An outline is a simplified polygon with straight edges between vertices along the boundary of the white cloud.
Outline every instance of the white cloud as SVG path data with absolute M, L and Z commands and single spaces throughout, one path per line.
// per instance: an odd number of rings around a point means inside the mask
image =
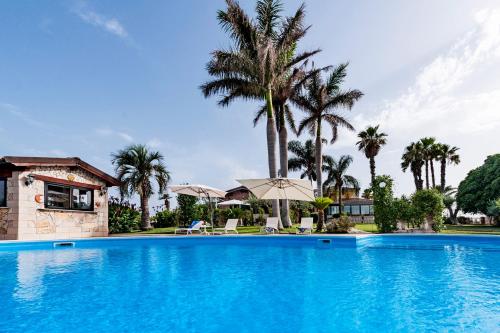
M 36 119 L 29 114 L 25 112 L 20 111 L 18 107 L 14 105 L 7 103 L 0 103 L 0 111 L 3 111 L 17 118 L 24 123 L 31 126 L 43 128 L 47 128 L 48 126 L 47 124 L 43 122 Z
M 119 20 L 115 18 L 109 18 L 90 9 L 88 7 L 86 3 L 82 1 L 77 4 L 72 10 L 85 22 L 102 29 L 123 39 L 128 38 L 128 33 L 125 28 Z
M 104 137 L 117 137 L 125 141 L 130 143 L 134 142 L 134 138 L 130 135 L 127 133 L 120 131 L 113 130 L 109 128 L 99 128 L 95 130 L 97 134 Z

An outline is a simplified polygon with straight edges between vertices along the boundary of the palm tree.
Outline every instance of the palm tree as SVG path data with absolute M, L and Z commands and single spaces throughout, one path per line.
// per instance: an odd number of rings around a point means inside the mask
M 169 211 L 170 209 L 170 204 L 169 200 L 172 198 L 169 194 L 165 192 L 166 193 L 161 194 L 159 198 L 159 200 L 165 201 L 164 202 L 164 204 L 165 210 Z
M 415 185 L 417 191 L 423 189 L 422 171 L 422 167 L 425 163 L 425 157 L 423 149 L 423 146 L 421 142 L 415 142 L 417 143 L 412 143 L 405 148 L 405 152 L 402 156 L 402 161 L 401 166 L 404 173 L 409 167 L 413 175 Z
M 435 151 L 436 139 L 432 137 L 425 137 L 420 140 L 420 141 L 422 145 L 422 150 L 424 158 L 425 164 L 425 174 L 426 188 L 428 189 L 430 188 L 429 177 L 429 166 L 431 167 L 431 171 L 433 175 L 434 173 L 433 163 Z M 434 178 L 434 174 L 432 177 Z
M 381 147 L 387 143 L 387 134 L 378 132 L 379 125 L 374 127 L 370 126 L 365 130 L 359 133 L 357 137 L 361 139 L 356 144 L 359 150 L 364 152 L 366 157 L 369 159 L 370 165 L 371 180 L 371 184 L 373 184 L 376 175 L 375 172 L 375 157 L 379 152 Z
M 315 157 L 316 161 L 317 187 L 319 197 L 323 196 L 322 185 L 322 122 L 324 121 L 330 125 L 332 129 L 332 136 L 331 143 L 335 142 L 337 138 L 338 126 L 343 127 L 353 131 L 354 127 L 348 122 L 348 120 L 335 111 L 340 107 L 351 109 L 355 102 L 361 98 L 363 94 L 360 90 L 341 90 L 341 86 L 347 74 L 346 71 L 348 64 L 346 63 L 338 66 L 332 70 L 324 70 L 329 74 L 325 82 L 321 76 L 320 71 L 316 71 L 305 84 L 305 88 L 293 99 L 297 106 L 306 112 L 306 117 L 301 122 L 298 129 L 300 134 L 307 127 L 312 135 L 315 135 L 316 139 L 315 145 L 316 151 Z
M 327 207 L 333 203 L 332 199 L 331 199 L 327 197 L 316 197 L 314 201 L 310 203 L 317 209 L 318 215 L 317 229 L 315 230 L 318 232 L 322 232 L 323 227 L 324 223 L 324 211 Z
M 457 152 L 459 148 L 454 146 L 452 147 L 446 144 L 438 144 L 436 158 L 439 162 L 440 160 L 441 174 L 440 178 L 441 182 L 440 187 L 442 192 L 444 192 L 446 185 L 446 164 L 454 164 L 456 165 L 460 163 L 460 157 Z
M 350 155 L 344 155 L 337 161 L 333 158 L 328 158 L 323 168 L 323 171 L 327 172 L 327 179 L 323 185 L 325 188 L 329 186 L 333 186 L 337 190 L 338 198 L 339 212 L 341 212 L 342 204 L 342 188 L 345 186 L 351 186 L 355 188 L 359 188 L 359 184 L 358 180 L 354 177 L 346 174 L 347 171 L 353 160 Z
M 295 54 L 296 46 L 299 40 L 303 38 L 308 29 L 303 23 L 305 14 L 303 4 L 292 17 L 281 19 L 282 3 L 276 0 L 262 0 L 257 2 L 256 8 L 257 16 L 255 21 L 251 20 L 235 0 L 226 0 L 227 7 L 226 11 L 218 11 L 218 17 L 219 23 L 230 36 L 234 45 L 228 50 L 217 50 L 212 53 L 212 58 L 207 65 L 208 73 L 215 79 L 202 85 L 201 89 L 206 97 L 219 94 L 224 95 L 219 102 L 221 106 L 226 106 L 237 98 L 248 100 L 265 100 L 266 104 L 267 128 L 267 142 L 269 173 L 271 178 L 277 178 L 276 149 L 276 126 L 273 94 L 277 86 L 289 73 L 291 69 L 319 51 L 320 50 Z M 273 200 L 273 214 L 279 215 L 279 207 L 278 200 Z
M 452 224 L 454 224 L 454 225 L 458 223 L 457 218 L 458 213 L 459 209 L 458 205 L 456 203 L 456 197 L 457 189 L 450 186 L 446 186 L 444 189 L 440 188 L 439 189 L 443 195 L 443 202 L 445 206 L 449 213 L 449 217 Z
M 305 178 L 310 179 L 311 183 L 317 179 L 315 159 L 315 146 L 312 140 L 310 139 L 303 144 L 299 141 L 294 140 L 288 143 L 288 150 L 295 155 L 288 160 L 288 166 L 289 170 L 294 171 L 300 171 L 302 172 L 300 176 L 301 179 Z M 325 155 L 323 155 L 323 163 L 328 157 Z
M 112 155 L 112 162 L 115 166 L 116 174 L 122 185 L 120 189 L 122 196 L 130 196 L 136 193 L 140 196 L 141 212 L 141 226 L 143 230 L 151 229 L 151 225 L 149 219 L 149 209 L 148 202 L 153 193 L 153 187 L 152 178 L 156 181 L 159 193 L 164 192 L 170 179 L 170 175 L 165 166 L 163 156 L 158 152 L 149 151 L 145 145 L 137 145 L 129 146 Z

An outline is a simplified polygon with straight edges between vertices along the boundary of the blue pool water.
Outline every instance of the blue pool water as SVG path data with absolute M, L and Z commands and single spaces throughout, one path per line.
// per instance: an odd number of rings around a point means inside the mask
M 147 239 L 121 239 L 77 241 L 74 248 L 54 248 L 51 242 L 12 244 L 0 242 L 0 332 L 72 332 L 371 332 L 500 332 L 500 237 L 416 236 L 375 236 L 357 239 L 353 237 L 332 237 L 330 245 L 314 237 L 206 237 Z

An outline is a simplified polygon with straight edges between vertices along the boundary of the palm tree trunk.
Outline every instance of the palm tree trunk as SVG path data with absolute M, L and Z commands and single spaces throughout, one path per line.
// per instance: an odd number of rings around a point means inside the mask
M 144 230 L 148 230 L 152 228 L 150 222 L 149 218 L 149 214 L 148 197 L 145 195 L 141 195 L 140 197 L 141 211 L 141 228 Z
M 425 163 L 425 174 L 426 188 L 429 189 L 429 162 L 426 158 Z
M 279 130 L 279 143 L 280 165 L 280 173 L 282 178 L 287 178 L 288 174 L 288 148 L 287 131 L 285 119 L 285 112 L 284 105 L 279 105 L 280 109 Z M 281 202 L 283 222 L 284 227 L 291 227 L 292 224 L 290 219 L 289 210 L 289 201 L 286 199 L 280 201 Z
M 315 156 L 316 170 L 317 176 L 316 174 L 317 181 L 316 179 L 317 189 L 317 194 L 318 198 L 323 196 L 322 180 L 322 153 L 321 130 L 321 119 L 318 119 L 317 124 L 316 134 L 315 147 Z
M 446 159 L 442 158 L 440 162 L 441 164 L 441 176 L 440 174 L 441 180 L 441 191 L 444 192 L 446 184 L 445 178 L 446 176 Z
M 373 185 L 375 180 L 375 161 L 374 156 L 371 156 L 369 159 L 370 166 L 371 180 L 371 185 Z
M 339 211 L 339 215 L 343 214 L 342 213 L 342 183 L 341 185 L 338 181 L 338 184 L 340 184 L 340 186 L 338 186 L 338 197 Z
M 435 182 L 435 172 L 434 168 L 433 159 L 431 159 L 430 162 L 431 176 L 432 182 L 432 186 L 434 189 L 436 185 Z
M 276 148 L 276 131 L 275 114 L 273 109 L 272 100 L 272 92 L 269 87 L 265 97 L 266 98 L 267 108 L 267 140 L 268 160 L 269 172 L 270 178 L 277 178 Z M 279 204 L 279 200 L 272 200 L 272 217 L 278 217 L 279 221 L 279 227 L 283 229 L 283 226 L 280 217 Z

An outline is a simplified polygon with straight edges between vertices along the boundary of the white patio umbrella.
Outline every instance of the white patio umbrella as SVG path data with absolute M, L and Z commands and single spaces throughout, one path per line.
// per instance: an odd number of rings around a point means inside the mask
M 277 199 L 283 199 L 305 201 L 312 201 L 315 199 L 313 189 L 311 184 L 308 180 L 287 178 L 266 178 L 262 179 L 248 179 L 236 180 L 246 187 L 259 199 L 266 199 L 270 200 Z
M 204 185 L 196 184 L 191 185 L 188 184 L 184 185 L 172 185 L 168 188 L 174 193 L 181 194 L 198 197 L 199 198 L 206 198 L 208 201 L 209 212 L 210 218 L 210 222 L 213 230 L 213 216 L 211 206 L 211 198 L 223 198 L 226 196 L 226 192 L 222 190 L 208 186 Z
M 232 200 L 224 201 L 217 204 L 219 206 L 231 206 L 236 205 L 243 206 L 241 205 L 248 206 L 249 206 L 249 204 L 239 200 L 234 200 L 234 199 Z

